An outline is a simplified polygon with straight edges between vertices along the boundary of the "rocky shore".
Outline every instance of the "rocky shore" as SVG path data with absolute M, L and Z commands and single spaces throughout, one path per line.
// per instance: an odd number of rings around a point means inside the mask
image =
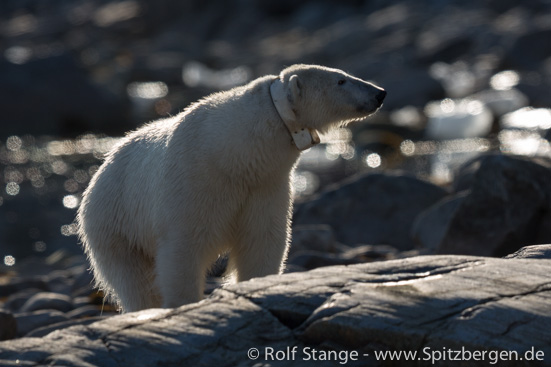
M 548 245 L 527 248 L 507 259 L 464 256 L 424 256 L 358 265 L 326 267 L 303 273 L 294 273 L 255 279 L 219 289 L 204 301 L 175 309 L 154 309 L 102 319 L 95 317 L 76 323 L 64 322 L 48 329 L 40 329 L 23 338 L 0 343 L 0 363 L 4 366 L 141 366 L 166 365 L 268 366 L 275 365 L 312 366 L 355 366 L 404 365 L 406 358 L 413 358 L 413 365 L 470 366 L 493 364 L 501 366 L 547 366 L 551 355 L 551 312 L 548 306 L 551 294 L 551 284 L 548 278 L 551 263 Z M 391 357 L 386 353 L 408 351 L 415 357 L 403 355 Z M 37 303 L 26 301 L 27 308 Z M 55 304 L 62 307 L 59 297 Z
M 3 272 L 0 278 L 0 339 L 11 340 L 0 344 L 1 365 L 48 364 L 70 366 L 105 366 L 213 363 L 220 365 L 255 365 L 246 355 L 247 349 L 255 347 L 261 350 L 310 347 L 324 351 L 358 351 L 371 357 L 346 365 L 378 365 L 373 353 L 380 350 L 440 351 L 444 348 L 524 353 L 532 347 L 548 356 L 551 318 L 548 307 L 551 285 L 547 278 L 551 265 L 549 245 L 522 246 L 550 242 L 548 219 L 551 207 L 551 174 L 547 162 L 501 155 L 485 155 L 466 163 L 451 186 L 443 188 L 409 175 L 394 173 L 361 175 L 298 204 L 294 216 L 295 225 L 288 266 L 289 274 L 274 276 L 220 288 L 219 276 L 224 265 L 223 260 L 210 278 L 206 301 L 174 310 L 153 310 L 119 317 L 111 305 L 103 303 L 102 294 L 92 287 L 92 279 L 83 256 L 56 252 L 45 260 L 29 258 Z M 479 256 L 430 255 L 435 253 L 474 254 Z M 546 365 L 536 360 L 519 365 Z M 318 365 L 340 365 L 333 360 Z M 480 256 L 502 256 L 511 254 L 505 259 Z M 228 341 L 224 336 L 241 335 Z

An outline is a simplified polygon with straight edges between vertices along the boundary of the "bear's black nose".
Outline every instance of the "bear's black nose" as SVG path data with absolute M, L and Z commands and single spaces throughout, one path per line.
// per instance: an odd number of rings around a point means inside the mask
M 380 90 L 375 97 L 379 104 L 379 105 L 382 104 L 386 96 L 387 92 L 384 90 Z

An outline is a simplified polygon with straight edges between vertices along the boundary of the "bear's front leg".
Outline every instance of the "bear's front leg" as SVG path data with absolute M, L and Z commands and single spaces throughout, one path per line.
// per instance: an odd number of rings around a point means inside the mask
M 292 204 L 290 186 L 288 182 L 282 185 L 256 191 L 250 195 L 238 223 L 236 242 L 230 253 L 229 269 L 236 272 L 236 280 L 241 281 L 283 272 L 287 255 L 290 238 L 291 216 L 291 208 Z

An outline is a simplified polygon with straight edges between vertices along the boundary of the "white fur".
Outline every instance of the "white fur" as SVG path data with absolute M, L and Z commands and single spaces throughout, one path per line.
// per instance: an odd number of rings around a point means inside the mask
M 292 201 L 290 178 L 299 154 L 271 99 L 269 89 L 276 76 L 265 76 L 241 87 L 212 95 L 194 104 L 177 116 L 151 123 L 127 135 L 108 155 L 85 192 L 78 212 L 79 234 L 91 264 L 97 284 L 119 303 L 125 312 L 154 307 L 174 307 L 202 299 L 205 273 L 220 254 L 230 250 L 229 270 L 237 281 L 278 273 L 283 270 L 290 238 L 290 224 Z M 324 131 L 342 122 L 359 118 L 374 112 L 380 104 L 374 96 L 382 90 L 338 70 L 306 65 L 296 65 L 282 71 L 279 77 L 286 87 L 288 99 L 299 124 L 306 128 Z M 347 81 L 339 86 L 338 79 Z

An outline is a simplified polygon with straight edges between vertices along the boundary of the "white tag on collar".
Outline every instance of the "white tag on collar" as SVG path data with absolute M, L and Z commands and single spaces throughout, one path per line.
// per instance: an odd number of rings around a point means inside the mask
M 284 123 L 292 138 L 294 143 L 298 150 L 303 151 L 321 142 L 317 131 L 313 129 L 301 128 L 298 127 L 295 120 L 295 116 L 287 99 L 283 84 L 280 79 L 275 79 L 270 86 L 270 92 L 272 100 L 280 117 Z
M 320 143 L 320 139 L 318 133 L 314 130 L 306 129 L 302 129 L 296 132 L 291 131 L 291 135 L 294 142 L 297 148 L 302 151 L 307 149 L 315 145 Z

